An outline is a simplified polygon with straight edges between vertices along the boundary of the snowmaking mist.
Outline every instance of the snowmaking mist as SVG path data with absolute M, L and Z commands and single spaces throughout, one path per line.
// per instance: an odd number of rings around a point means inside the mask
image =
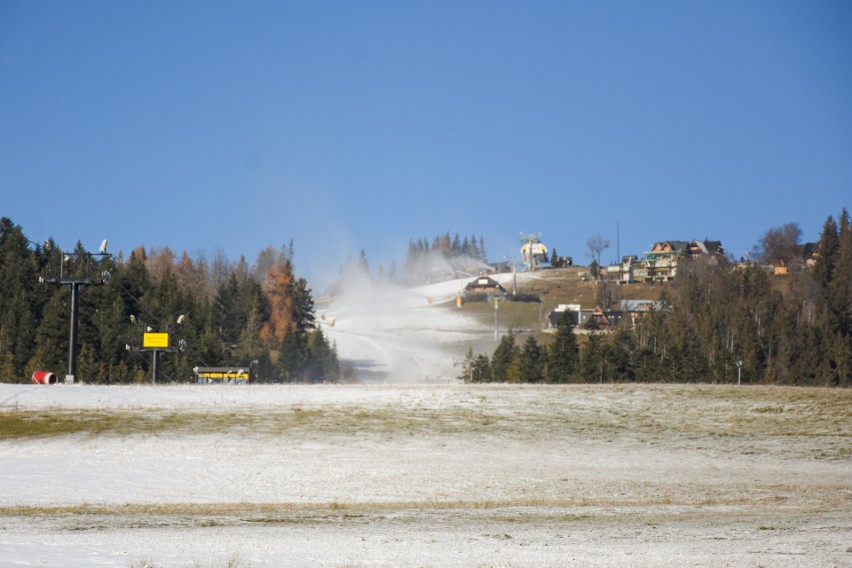
M 319 321 L 325 323 L 323 330 L 336 345 L 342 366 L 351 365 L 358 380 L 367 383 L 385 382 L 390 383 L 444 383 L 453 381 L 460 372 L 459 365 L 469 345 L 489 332 L 482 324 L 455 310 L 455 300 L 471 277 L 446 279 L 454 274 L 452 266 L 447 264 L 423 268 L 436 277 L 441 274 L 444 279 L 435 283 L 410 287 L 374 278 L 367 272 L 353 265 L 343 271 L 338 281 L 331 287 L 327 304 L 318 309 Z

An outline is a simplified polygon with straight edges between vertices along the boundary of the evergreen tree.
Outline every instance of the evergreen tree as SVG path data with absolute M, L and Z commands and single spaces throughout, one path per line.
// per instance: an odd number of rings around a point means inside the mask
M 246 322 L 246 315 L 241 308 L 240 301 L 240 286 L 236 276 L 233 272 L 228 279 L 219 287 L 213 303 L 212 318 L 213 326 L 222 342 L 235 348 Z
M 315 330 L 308 334 L 307 346 L 308 350 L 309 360 L 308 366 L 310 370 L 308 382 L 338 382 L 340 377 L 340 371 L 338 359 L 335 350 L 328 342 L 320 327 Z
M 510 382 L 509 370 L 512 364 L 518 357 L 519 353 L 515 341 L 514 335 L 510 329 L 507 334 L 502 337 L 492 356 L 491 364 L 493 380 L 497 382 Z
M 369 274 L 370 272 L 369 266 L 366 255 L 365 251 L 361 248 L 359 255 L 358 262 L 358 266 L 359 270 L 365 274 Z
M 279 365 L 286 381 L 291 382 L 306 382 L 309 378 L 306 372 L 308 357 L 307 338 L 305 334 L 299 333 L 292 329 L 289 329 L 286 334 L 279 350 Z
M 473 348 L 469 348 L 466 354 L 462 365 L 460 374 L 456 378 L 467 383 L 473 383 L 473 365 L 475 357 L 473 350 Z
M 471 375 L 474 382 L 484 383 L 485 382 L 492 382 L 493 379 L 489 360 L 487 356 L 483 354 L 478 354 L 474 359 L 472 365 L 472 371 Z
M 582 381 L 587 382 L 601 382 L 603 379 L 603 371 L 602 367 L 603 361 L 602 341 L 600 336 L 596 334 L 590 334 L 582 353 L 579 373 Z
M 550 348 L 547 367 L 547 381 L 551 383 L 565 383 L 570 382 L 579 365 L 579 350 L 574 330 L 574 323 L 571 314 L 564 311 L 557 320 L 557 330 Z
M 545 377 L 545 368 L 547 359 L 546 352 L 531 334 L 524 343 L 519 356 L 520 372 L 520 382 L 531 383 L 543 382 Z
M 466 355 L 465 361 L 461 373 L 458 378 L 463 381 L 469 383 L 479 383 L 492 382 L 493 378 L 490 361 L 487 356 L 480 354 L 475 356 L 471 347 Z
M 840 245 L 837 225 L 832 216 L 829 216 L 824 224 L 822 233 L 817 246 L 817 257 L 813 272 L 816 279 L 824 289 L 828 289 L 833 276 L 834 266 L 837 260 L 837 255 Z
M 837 248 L 832 264 L 832 270 L 827 289 L 828 305 L 833 317 L 835 326 L 841 334 L 848 337 L 852 336 L 852 229 L 847 211 L 844 209 L 841 214 Z
M 293 320 L 296 330 L 301 333 L 304 333 L 315 328 L 315 321 L 314 302 L 311 291 L 308 287 L 307 282 L 304 278 L 299 278 L 292 286 L 290 290 L 290 294 L 293 299 Z
M 467 256 L 477 260 L 481 260 L 482 254 L 476 236 L 472 234 L 469 243 Z
M 33 364 L 42 369 L 52 370 L 58 374 L 60 369 L 67 368 L 68 337 L 69 315 L 67 302 L 68 298 L 68 291 L 61 287 L 54 287 L 54 293 L 46 306 L 36 334 L 36 349 Z

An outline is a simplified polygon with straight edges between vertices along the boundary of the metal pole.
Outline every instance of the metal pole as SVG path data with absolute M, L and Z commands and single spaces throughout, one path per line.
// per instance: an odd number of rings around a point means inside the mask
M 152 352 L 152 384 L 156 384 L 158 379 L 158 355 L 159 351 L 155 348 Z
M 494 313 L 495 317 L 494 322 L 494 340 L 497 341 L 498 337 L 498 305 L 499 305 L 497 300 L 495 300 L 494 305 Z
M 79 291 L 79 283 L 74 282 L 70 284 L 71 294 L 71 308 L 69 337 L 68 368 L 66 378 L 66 383 L 72 383 L 75 381 L 77 366 L 76 355 L 77 351 L 76 347 L 78 331 Z

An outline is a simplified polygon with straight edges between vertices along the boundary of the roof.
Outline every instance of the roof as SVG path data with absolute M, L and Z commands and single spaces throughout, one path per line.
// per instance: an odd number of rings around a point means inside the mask
M 681 252 L 686 252 L 690 243 L 686 241 L 667 240 L 669 241 L 660 241 L 655 243 L 652 248 L 652 253 L 667 252 L 671 251 L 676 253 Z M 669 251 L 664 250 L 667 247 Z
M 809 242 L 804 244 L 802 250 L 802 254 L 804 258 L 810 258 L 818 255 L 818 243 L 813 242 Z
M 624 300 L 624 299 L 620 301 L 620 307 L 622 311 L 634 312 L 637 311 L 648 311 L 651 309 L 660 310 L 663 306 L 662 302 L 655 300 L 638 299 Z
M 506 290 L 495 280 L 485 275 L 479 277 L 468 283 L 465 287 L 466 290 L 469 290 L 477 288 L 491 288 L 502 291 Z
M 711 254 L 724 255 L 724 250 L 720 241 L 711 241 L 707 240 L 703 241 L 693 240 L 690 244 L 690 249 L 693 254 L 699 253 L 700 254 Z

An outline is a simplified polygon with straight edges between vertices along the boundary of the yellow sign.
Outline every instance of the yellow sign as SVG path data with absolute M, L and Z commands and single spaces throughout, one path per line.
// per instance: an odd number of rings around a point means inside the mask
M 148 332 L 150 333 L 144 333 L 143 340 L 143 348 L 162 348 L 167 349 L 169 346 L 169 334 L 161 332 L 154 333 Z

